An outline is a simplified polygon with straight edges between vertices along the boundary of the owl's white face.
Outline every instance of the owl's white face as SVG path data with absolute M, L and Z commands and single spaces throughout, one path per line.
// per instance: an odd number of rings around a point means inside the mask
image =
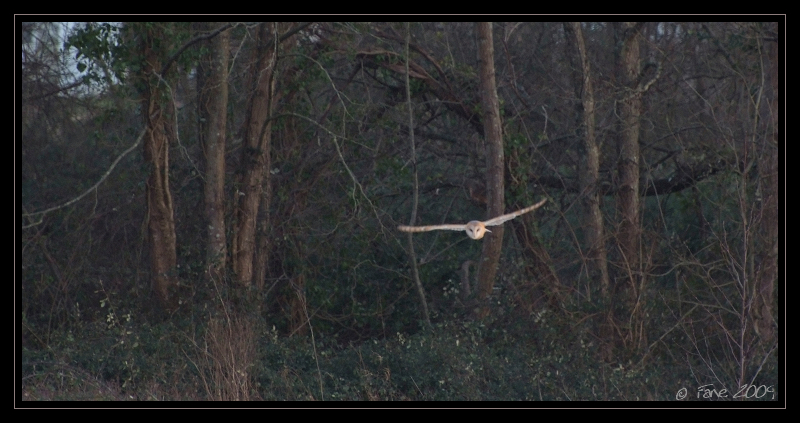
M 486 232 L 492 232 L 487 229 L 483 223 L 479 221 L 470 221 L 466 226 L 465 230 L 467 234 L 470 238 L 475 240 L 483 238 Z

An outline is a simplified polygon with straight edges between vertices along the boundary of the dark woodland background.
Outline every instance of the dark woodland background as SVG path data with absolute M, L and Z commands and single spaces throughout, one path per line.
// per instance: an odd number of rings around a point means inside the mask
M 19 400 L 676 400 L 779 400 L 779 184 L 781 35 L 778 22 L 720 23 L 79 23 L 21 23 L 17 121 L 21 180 L 21 270 L 17 292 Z M 452 230 L 404 234 L 396 226 L 480 221 L 548 199 L 545 206 L 497 227 L 481 241 Z

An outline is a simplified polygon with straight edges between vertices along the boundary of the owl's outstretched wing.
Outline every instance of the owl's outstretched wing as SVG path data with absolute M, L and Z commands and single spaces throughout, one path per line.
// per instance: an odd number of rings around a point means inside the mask
M 544 204 L 548 199 L 544 199 L 539 202 L 531 206 L 505 215 L 499 216 L 487 221 L 483 222 L 485 226 L 495 226 L 500 225 L 507 221 L 515 218 L 516 217 L 534 210 L 538 208 Z
M 445 230 L 464 231 L 467 225 L 446 224 L 441 225 L 419 226 L 410 226 L 402 225 L 398 226 L 398 230 L 405 232 L 423 232 L 437 230 Z

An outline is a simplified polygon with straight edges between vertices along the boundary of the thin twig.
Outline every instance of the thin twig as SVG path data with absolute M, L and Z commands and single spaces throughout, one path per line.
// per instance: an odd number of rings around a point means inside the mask
M 70 206 L 80 200 L 94 190 L 96 190 L 101 183 L 109 176 L 120 160 L 132 151 L 138 146 L 145 134 L 147 128 L 145 127 L 136 140 L 130 147 L 118 156 L 97 182 L 80 195 L 62 204 L 45 210 L 31 213 L 24 213 L 22 217 L 27 217 L 33 219 L 34 216 L 42 216 L 47 213 Z M 28 225 L 25 225 L 21 228 L 25 229 L 42 223 L 42 217 L 39 220 Z

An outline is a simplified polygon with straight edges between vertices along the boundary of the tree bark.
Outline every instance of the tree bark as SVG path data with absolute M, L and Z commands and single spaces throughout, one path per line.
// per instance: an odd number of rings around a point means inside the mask
M 499 106 L 495 78 L 492 24 L 487 22 L 476 23 L 476 30 L 478 37 L 478 56 L 480 68 L 480 87 L 484 130 L 487 148 L 487 201 L 487 218 L 504 214 L 504 155 Z M 483 245 L 482 257 L 478 267 L 478 300 L 483 302 L 491 293 L 494 286 L 502 245 L 504 228 L 502 224 L 492 228 L 492 232 L 484 238 Z M 489 311 L 484 306 L 480 312 L 480 317 L 485 317 Z
M 620 119 L 619 124 L 618 147 L 619 154 L 617 167 L 618 175 L 617 207 L 620 214 L 618 241 L 621 254 L 621 267 L 625 278 L 629 283 L 629 289 L 624 290 L 624 302 L 630 315 L 630 324 L 631 338 L 636 346 L 642 346 L 644 341 L 642 327 L 644 316 L 640 302 L 644 279 L 640 271 L 640 229 L 639 148 L 640 118 L 642 103 L 642 94 L 636 85 L 639 74 L 640 56 L 640 24 L 627 22 L 616 25 L 619 49 L 617 60 L 617 81 L 621 89 L 618 102 Z
M 269 183 L 269 177 L 271 137 L 271 121 L 268 120 L 272 107 L 275 82 L 274 75 L 276 56 L 276 45 L 270 42 L 276 39 L 270 35 L 274 33 L 275 24 L 264 23 L 258 26 L 256 37 L 256 46 L 254 50 L 250 78 L 251 93 L 248 100 L 244 132 L 244 145 L 241 162 L 242 172 L 237 192 L 238 204 L 235 214 L 236 229 L 234 235 L 232 256 L 234 272 L 239 283 L 244 286 L 249 286 L 253 283 L 254 269 L 256 227 L 259 208 L 259 204 L 263 202 L 264 212 L 260 217 L 265 220 L 269 218 L 269 201 L 262 201 L 263 187 Z
M 198 95 L 199 135 L 205 159 L 204 209 L 207 229 L 206 254 L 206 270 L 209 277 L 219 278 L 226 267 L 227 245 L 224 211 L 225 158 L 228 88 L 228 72 L 230 32 L 226 30 L 211 40 L 205 42 L 209 50 L 200 60 L 197 72 L 197 87 Z M 198 23 L 199 29 L 208 32 L 215 29 L 213 23 Z
M 778 213 L 779 181 L 778 165 L 779 113 L 780 108 L 778 103 L 779 89 L 779 77 L 778 68 L 779 64 L 778 51 L 779 46 L 777 42 L 768 42 L 766 61 L 769 65 L 768 74 L 771 98 L 768 113 L 771 119 L 768 123 L 771 127 L 771 136 L 765 138 L 760 149 L 758 165 L 761 191 L 760 212 L 758 247 L 759 255 L 757 260 L 760 265 L 756 277 L 756 286 L 755 329 L 761 338 L 768 343 L 774 340 L 774 319 L 773 314 L 774 286 L 778 276 L 778 261 L 779 217 Z
M 618 32 L 621 37 L 621 45 L 618 61 L 618 80 L 623 88 L 619 102 L 620 128 L 618 143 L 619 155 L 618 168 L 619 188 L 617 192 L 617 201 L 621 219 L 620 223 L 619 240 L 620 249 L 623 255 L 623 265 L 634 272 L 638 269 L 639 223 L 639 141 L 641 105 L 641 93 L 637 92 L 634 84 L 638 77 L 640 60 L 639 45 L 640 34 L 633 23 L 624 23 L 619 25 Z
M 588 250 L 590 280 L 599 280 L 601 293 L 604 298 L 608 298 L 609 288 L 609 279 L 607 261 L 607 254 L 605 246 L 603 217 L 600 208 L 600 194 L 598 188 L 600 161 L 599 149 L 595 137 L 595 102 L 591 68 L 587 53 L 581 26 L 579 22 L 563 24 L 569 40 L 567 46 L 574 45 L 571 51 L 574 85 L 576 96 L 579 101 L 577 108 L 578 116 L 583 121 L 578 124 L 583 128 L 584 161 L 579 169 L 580 175 L 580 190 L 585 211 L 584 220 L 586 229 L 585 234 L 585 244 Z
M 170 289 L 175 284 L 176 254 L 176 238 L 173 203 L 169 186 L 169 141 L 172 134 L 169 126 L 172 121 L 172 114 L 169 108 L 163 107 L 162 102 L 166 87 L 163 82 L 164 75 L 157 75 L 161 70 L 161 60 L 163 55 L 152 46 L 161 35 L 156 26 L 146 30 L 142 42 L 143 63 L 142 76 L 144 83 L 143 99 L 144 121 L 147 129 L 144 141 L 144 159 L 150 166 L 150 174 L 147 183 L 148 227 L 148 240 L 150 256 L 152 288 L 165 309 L 173 308 L 170 299 Z

